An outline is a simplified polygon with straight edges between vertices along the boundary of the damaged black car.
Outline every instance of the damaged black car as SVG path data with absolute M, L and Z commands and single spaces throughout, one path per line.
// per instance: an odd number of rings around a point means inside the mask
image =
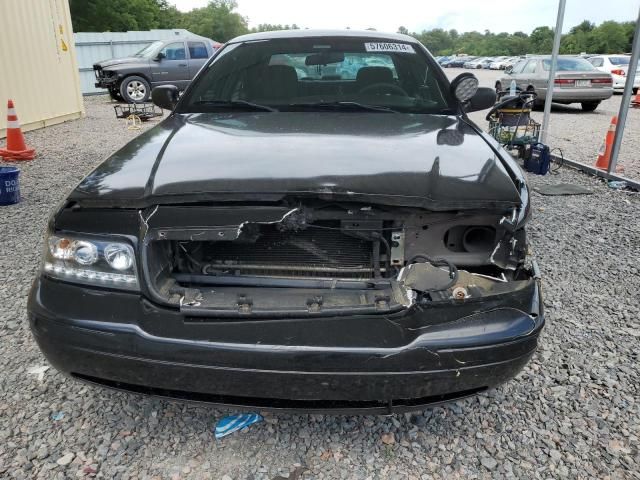
M 110 157 L 83 180 L 50 218 L 41 270 L 34 282 L 28 305 L 31 330 L 48 360 L 62 373 L 97 385 L 169 398 L 255 408 L 335 412 L 411 410 L 476 394 L 510 379 L 522 369 L 534 353 L 544 323 L 538 270 L 528 251 L 525 226 L 530 216 L 529 194 L 523 174 L 513 158 L 466 116 L 466 112 L 488 108 L 496 101 L 493 89 L 478 88 L 477 78 L 466 72 L 450 82 L 424 46 L 411 37 L 371 32 L 308 30 L 251 34 L 228 42 L 212 57 L 181 97 L 174 85 L 154 88 L 153 102 L 174 112 Z

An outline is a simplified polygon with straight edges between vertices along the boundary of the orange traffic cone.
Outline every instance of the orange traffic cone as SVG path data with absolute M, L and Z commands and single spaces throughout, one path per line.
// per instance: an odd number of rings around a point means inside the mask
M 24 137 L 21 131 L 14 105 L 13 100 L 8 100 L 7 130 L 6 149 L 0 149 L 0 156 L 9 161 L 14 160 L 32 160 L 35 156 L 35 150 L 27 148 Z
M 594 167 L 604 170 L 608 170 L 613 142 L 615 134 L 617 122 L 618 120 L 617 116 L 613 116 L 603 144 L 600 149 L 598 157 Z
M 640 90 L 638 90 L 638 92 L 632 100 L 630 106 L 634 108 L 640 108 Z

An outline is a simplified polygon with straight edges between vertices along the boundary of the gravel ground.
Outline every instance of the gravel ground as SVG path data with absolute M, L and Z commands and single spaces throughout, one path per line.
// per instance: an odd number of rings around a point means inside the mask
M 545 302 L 548 322 L 538 353 L 517 379 L 478 397 L 412 414 L 388 416 L 269 415 L 266 422 L 216 442 L 211 429 L 224 411 L 202 406 L 186 405 L 91 388 L 66 378 L 52 369 L 29 374 L 31 368 L 47 366 L 28 330 L 25 306 L 31 281 L 38 267 L 43 233 L 49 211 L 77 181 L 108 154 L 136 135 L 114 118 L 105 98 L 86 99 L 87 118 L 26 134 L 28 143 L 39 150 L 38 160 L 22 164 L 22 204 L 1 208 L 0 296 L 0 478 L 32 478 L 55 479 L 89 477 L 116 479 L 193 478 L 270 480 L 276 478 L 421 479 L 444 478 L 640 478 L 640 428 L 639 369 L 640 309 L 637 299 L 640 283 L 638 259 L 640 232 L 634 217 L 639 207 L 639 196 L 612 190 L 598 180 L 567 169 L 554 176 L 529 178 L 533 185 L 571 181 L 592 188 L 594 196 L 545 197 L 532 193 L 534 216 L 529 233 L 544 276 Z
M 553 148 L 557 147 L 561 148 L 566 158 L 590 165 L 594 164 L 610 124 L 612 116 L 618 115 L 622 95 L 616 94 L 609 99 L 602 102 L 594 112 L 583 112 L 579 104 L 565 105 L 553 104 L 547 143 Z M 640 114 L 640 109 L 631 108 L 629 111 L 618 163 L 624 167 L 623 175 L 636 180 L 640 180 Z M 494 87 L 496 80 L 500 78 L 502 72 L 487 70 L 444 69 L 450 79 L 462 72 L 473 72 L 478 78 L 482 86 Z M 479 125 L 486 127 L 487 123 L 485 119 L 486 112 L 475 112 L 470 115 Z M 532 116 L 536 121 L 542 122 L 543 112 L 533 112 Z

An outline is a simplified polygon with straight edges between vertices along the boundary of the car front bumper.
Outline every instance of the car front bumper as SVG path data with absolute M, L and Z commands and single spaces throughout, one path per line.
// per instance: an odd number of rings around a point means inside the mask
M 73 377 L 108 387 L 178 399 L 228 405 L 244 408 L 345 412 L 417 410 L 423 406 L 458 399 L 498 385 L 516 375 L 533 355 L 544 323 L 538 282 L 533 280 L 524 288 L 475 303 L 447 303 L 436 308 L 413 306 L 398 314 L 302 319 L 189 319 L 178 311 L 156 306 L 138 294 L 86 288 L 41 277 L 35 280 L 29 299 L 29 320 L 34 337 L 50 363 L 60 371 Z

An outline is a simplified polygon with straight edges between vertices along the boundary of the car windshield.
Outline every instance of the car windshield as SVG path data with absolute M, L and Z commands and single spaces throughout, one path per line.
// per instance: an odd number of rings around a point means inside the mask
M 418 44 L 381 42 L 364 38 L 354 39 L 320 37 L 316 38 L 279 39 L 227 45 L 195 81 L 178 107 L 179 112 L 206 112 L 232 108 L 289 111 L 325 110 L 329 109 L 354 111 L 365 110 L 379 112 L 450 113 L 456 109 L 449 95 L 445 77 Z
M 557 58 L 557 71 L 592 71 L 596 69 L 591 63 L 586 60 L 579 58 Z M 543 67 L 546 72 L 550 70 L 551 59 L 543 59 Z
M 152 56 L 163 44 L 163 42 L 161 41 L 155 41 L 145 47 L 139 51 L 134 54 L 135 57 L 144 57 L 148 58 Z
M 629 65 L 630 61 L 630 57 L 624 56 L 611 56 L 613 57 L 609 57 L 609 60 L 612 65 Z

